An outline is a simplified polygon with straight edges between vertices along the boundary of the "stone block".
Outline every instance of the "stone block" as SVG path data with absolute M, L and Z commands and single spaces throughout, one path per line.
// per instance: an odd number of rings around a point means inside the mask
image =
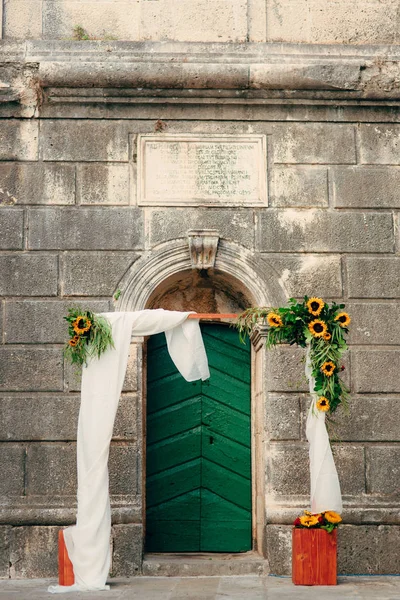
M 152 246 L 164 241 L 187 237 L 187 232 L 192 229 L 216 229 L 222 238 L 233 241 L 252 249 L 254 241 L 253 210 L 248 210 L 209 208 L 203 209 L 199 208 L 185 209 L 174 208 L 174 210 L 168 209 L 151 209 L 145 213 L 150 227 L 150 242 Z
M 5 343 L 41 343 L 64 344 L 68 339 L 68 324 L 63 318 L 67 313 L 69 308 L 77 304 L 68 300 L 60 301 L 56 300 L 52 301 L 41 300 L 30 300 L 12 301 L 6 302 L 5 311 Z M 110 304 L 107 300 L 99 301 L 88 300 L 84 302 L 84 309 L 96 312 L 108 312 L 110 309 Z
M 60 527 L 50 526 L 25 526 L 23 527 L 13 527 L 11 535 L 10 572 L 12 579 L 39 578 L 53 578 L 58 576 L 58 534 Z
M 1 300 L 0 303 L 0 343 L 4 343 L 4 331 L 5 305 L 5 301 Z
M 81 162 L 104 161 L 126 162 L 128 158 L 128 152 L 129 124 L 118 121 L 95 120 L 91 121 L 81 120 L 70 120 L 60 121 L 44 120 L 41 124 L 41 149 L 43 161 L 77 161 Z
M 18 346 L 9 346 L 7 347 L 0 347 L 0 391 L 7 391 L 33 390 L 42 391 L 62 391 L 63 387 L 62 374 L 62 353 L 60 348 L 49 348 L 37 346 L 22 347 Z
M 387 299 L 400 297 L 400 259 L 397 257 L 386 257 L 382 258 L 370 257 L 349 257 L 347 260 L 348 284 L 348 294 L 350 298 L 383 298 Z
M 58 260 L 57 256 L 42 253 L 38 254 L 22 254 L 0 255 L 0 295 L 5 296 L 56 296 L 58 283 Z
M 271 4 L 267 3 L 267 41 L 272 42 L 311 43 L 341 44 L 393 43 L 396 39 L 396 14 L 397 3 L 392 0 L 386 0 L 384 6 L 379 2 L 364 0 L 355 0 L 351 5 L 345 0 L 337 0 L 332 3 L 321 4 L 320 0 L 277 0 Z
M 140 417 L 138 413 L 137 398 L 134 394 L 123 394 L 120 399 L 114 426 L 113 439 L 118 440 L 129 440 L 129 441 L 137 444 L 139 443 L 138 434 L 138 421 Z
M 360 127 L 360 138 L 361 142 L 360 155 L 360 162 L 366 164 L 387 164 L 400 165 L 400 160 L 399 148 L 400 146 L 400 125 L 394 124 L 362 124 Z
M 337 167 L 332 170 L 334 206 L 340 208 L 400 208 L 400 197 L 397 191 L 400 184 L 400 169 L 393 167 L 388 168 L 384 167 Z
M 42 440 L 52 441 L 63 440 L 75 440 L 77 428 L 80 399 L 78 395 L 67 394 L 54 396 L 42 395 L 32 395 L 22 394 L 18 396 L 0 395 L 0 441 L 29 440 L 33 441 Z
M 106 40 L 139 40 L 140 8 L 141 4 L 139 0 L 133 2 L 116 0 L 112 2 L 91 0 L 85 2 L 69 0 L 58 2 L 51 0 L 43 0 L 43 35 L 45 39 L 74 39 L 74 28 L 79 24 L 87 33 L 91 39 Z
M 276 127 L 273 136 L 273 159 L 275 163 L 352 164 L 356 163 L 355 135 L 354 128 L 350 125 L 319 123 L 306 123 L 298 124 L 292 123 Z
M 126 252 L 119 253 L 105 252 L 97 253 L 65 252 L 61 258 L 62 270 L 62 294 L 68 296 L 106 296 L 110 297 L 116 290 L 118 284 L 128 267 L 138 258 L 137 254 Z
M 274 166 L 271 185 L 272 189 L 270 197 L 272 206 L 279 207 L 319 207 L 328 205 L 328 180 L 327 169 L 322 167 L 282 167 Z
M 88 164 L 84 165 L 79 165 L 77 171 L 77 181 L 78 197 L 81 204 L 120 205 L 125 205 L 129 204 L 129 166 L 124 164 L 112 164 L 108 165 L 96 164 Z
M 274 440 L 300 440 L 300 403 L 298 394 L 267 394 L 266 407 L 267 430 L 269 439 Z
M 266 376 L 266 386 L 267 390 L 277 392 L 308 392 L 309 388 L 304 372 L 305 360 L 305 350 L 294 346 L 277 346 L 269 351 L 267 356 L 265 378 Z
M 0 249 L 5 250 L 22 249 L 23 245 L 23 211 L 18 209 L 4 208 L 0 208 Z
M 42 34 L 42 3 L 35 0 L 13 0 L 4 3 L 3 26 L 3 37 L 18 39 L 40 39 Z
M 25 447 L 21 445 L 9 443 L 0 443 L 0 461 L 2 472 L 1 470 L 2 475 L 0 479 L 0 496 L 6 497 L 17 496 L 23 496 L 25 487 L 24 483 L 25 467 Z
M 348 444 L 332 444 L 332 450 L 340 484 L 342 495 L 360 496 L 365 493 L 365 468 L 364 447 Z
M 270 463 L 269 464 L 270 473 L 267 478 L 269 483 L 269 492 L 274 496 L 292 496 L 305 495 L 309 494 L 310 484 L 308 453 L 308 444 L 300 443 L 279 442 L 270 444 L 268 454 Z
M 280 525 L 274 525 L 270 524 L 266 526 L 266 540 L 267 556 L 271 575 L 291 575 L 292 548 L 292 526 Z
M 45 164 L 39 163 L 0 163 L 0 204 L 37 204 L 70 205 L 75 203 L 75 165 L 54 164 Z
M 392 215 L 388 213 L 355 213 L 335 212 L 312 209 L 308 211 L 303 211 L 292 209 L 283 210 L 265 209 L 260 213 L 259 222 L 258 239 L 259 247 L 262 252 L 373 252 L 378 253 L 394 251 L 394 236 Z
M 0 398 L 0 441 L 53 441 L 76 440 L 80 398 L 79 394 L 47 395 L 32 395 L 22 394 L 17 396 L 3 394 Z M 137 442 L 137 403 L 136 396 L 129 394 L 124 394 L 120 400 L 114 428 L 114 438 L 118 440 L 128 440 L 132 442 Z
M 137 350 L 137 346 L 133 343 L 130 348 L 126 373 L 122 390 L 125 392 L 132 392 L 137 391 L 138 385 L 138 373 Z M 64 379 L 65 389 L 71 392 L 76 392 L 81 390 L 81 382 L 82 372 L 80 367 L 75 364 L 71 364 L 66 358 L 64 361 Z
M 374 445 L 366 448 L 366 462 L 367 466 L 366 470 L 367 490 L 369 493 L 387 495 L 394 501 L 400 500 L 400 445 L 395 446 L 393 445 L 382 446 L 378 445 Z M 390 421 L 393 417 L 390 410 Z M 397 428 L 400 422 L 398 419 Z
M 179 7 L 179 18 L 176 18 L 176 5 L 174 0 L 161 0 L 157 2 L 141 2 L 141 14 L 140 37 L 144 40 L 168 40 L 192 42 L 245 42 L 247 38 L 247 2 L 243 0 L 181 0 Z
M 76 443 L 33 443 L 28 445 L 26 466 L 27 496 L 62 496 L 66 495 L 73 496 L 76 494 L 77 483 L 76 466 Z
M 367 350 L 354 350 L 352 353 L 352 371 L 354 383 L 354 391 L 361 393 L 398 393 L 400 390 L 399 378 L 400 362 L 400 350 L 376 350 L 371 348 Z
M 349 407 L 348 411 L 340 410 L 336 413 L 334 419 L 335 423 L 330 426 L 331 435 L 331 439 L 338 439 L 342 441 L 365 441 L 369 442 L 390 441 L 396 441 L 400 442 L 400 401 L 395 397 L 374 397 L 364 396 L 358 397 L 353 395 L 349 402 Z
M 111 575 L 114 577 L 131 577 L 136 575 L 140 575 L 141 571 L 143 556 L 143 529 L 142 525 L 136 524 L 124 524 L 120 525 L 114 525 L 112 529 L 113 550 L 112 557 L 112 568 Z
M 113 495 L 135 495 L 138 490 L 138 450 L 135 444 L 121 444 L 113 441 L 110 450 L 109 468 L 110 478 L 110 493 Z
M 79 365 L 71 364 L 69 360 L 64 356 L 64 391 L 71 393 L 81 391 L 82 375 L 82 369 Z
M 8 579 L 10 575 L 9 572 L 10 550 L 10 544 L 11 532 L 12 528 L 8 526 L 0 526 L 0 579 Z
M 12 119 L 8 120 L 2 119 L 0 123 L 0 160 L 26 160 L 33 161 L 38 159 L 38 120 L 18 120 Z
M 135 208 L 114 209 L 92 208 L 80 208 L 75 209 L 49 208 L 32 209 L 29 213 L 28 245 L 30 249 L 40 250 L 53 249 L 68 249 L 91 250 L 95 249 L 108 250 L 128 250 L 142 247 L 144 234 L 141 209 Z
M 323 298 L 337 298 L 342 296 L 341 260 L 340 256 L 290 255 L 283 255 L 281 254 L 268 256 L 268 261 L 272 269 L 278 274 L 280 284 L 285 288 L 288 297 L 302 297 L 310 294 L 310 290 L 313 290 L 313 294 Z
M 338 540 L 338 574 L 398 574 L 398 559 L 400 551 L 400 526 L 382 525 L 377 526 L 367 525 L 358 526 L 350 525 L 340 525 Z
M 400 337 L 400 322 L 398 318 L 398 305 L 394 303 L 382 303 L 371 301 L 373 302 L 348 303 L 345 310 L 350 314 L 352 320 L 349 332 L 348 340 L 350 344 L 365 345 L 363 344 L 386 345 L 398 345 Z

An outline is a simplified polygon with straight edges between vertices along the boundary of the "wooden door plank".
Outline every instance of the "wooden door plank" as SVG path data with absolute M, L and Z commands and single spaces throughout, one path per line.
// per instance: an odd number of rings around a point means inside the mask
M 179 459 L 183 462 L 190 461 L 197 458 L 199 459 L 201 455 L 201 426 L 197 427 L 150 445 L 147 450 L 147 474 L 150 476 L 161 472 L 176 466 Z
M 203 427 L 202 436 L 202 456 L 214 463 L 217 468 L 220 467 L 236 473 L 244 477 L 249 480 L 251 473 L 250 474 L 251 464 L 250 449 L 243 445 L 225 437 L 213 431 L 209 431 Z M 235 481 L 228 476 L 225 486 L 235 486 Z
M 148 508 L 160 504 L 183 494 L 191 491 L 200 487 L 201 479 L 201 463 L 200 459 L 196 459 L 187 463 L 181 464 L 175 467 L 147 478 L 147 494 L 146 499 Z
M 147 440 L 149 445 L 160 440 L 173 436 L 186 430 L 192 429 L 201 425 L 201 396 L 196 396 L 150 415 L 147 422 Z

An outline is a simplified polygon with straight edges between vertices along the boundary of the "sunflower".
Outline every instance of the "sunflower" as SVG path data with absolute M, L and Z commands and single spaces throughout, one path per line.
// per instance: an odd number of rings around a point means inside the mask
M 321 396 L 317 401 L 316 405 L 319 410 L 325 412 L 329 410 L 330 406 L 329 400 L 324 396 Z
M 318 524 L 318 517 L 313 515 L 305 515 L 300 517 L 300 521 L 303 526 L 307 527 L 311 527 Z
M 68 342 L 71 347 L 75 347 L 79 341 L 79 337 L 80 336 L 76 335 L 74 337 L 69 340 L 69 342 Z
M 267 315 L 267 320 L 268 324 L 272 327 L 279 327 L 283 325 L 283 323 L 281 318 L 277 313 L 271 312 Z
M 333 375 L 333 373 L 336 368 L 335 364 L 331 361 L 325 361 L 321 367 L 321 370 L 325 375 L 329 377 Z
M 350 324 L 351 320 L 350 316 L 345 312 L 341 312 L 334 317 L 334 321 L 338 321 L 340 326 L 342 327 L 346 327 Z
M 325 519 L 330 523 L 338 523 L 342 521 L 342 519 L 340 515 L 334 511 L 326 511 L 324 514 Z
M 73 328 L 76 333 L 76 334 L 80 335 L 84 333 L 90 329 L 91 325 L 91 321 L 85 316 L 79 315 L 76 319 L 72 324 Z
M 313 297 L 307 301 L 306 305 L 308 309 L 309 313 L 315 316 L 319 316 L 319 315 L 324 307 L 325 303 L 324 302 L 321 298 Z
M 329 341 L 331 338 L 332 337 L 330 333 L 328 332 L 327 332 L 323 335 L 323 339 L 327 341 Z
M 317 338 L 322 337 L 326 334 L 327 330 L 327 326 L 325 322 L 319 319 L 315 319 L 309 323 L 308 327 L 312 335 Z

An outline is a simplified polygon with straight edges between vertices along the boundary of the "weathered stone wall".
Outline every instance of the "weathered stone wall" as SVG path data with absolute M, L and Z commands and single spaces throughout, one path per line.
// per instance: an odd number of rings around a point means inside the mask
M 271 42 L 353 44 L 399 43 L 399 0 L 286 0 L 179 0 L 179 5 L 173 0 L 115 0 L 111 1 L 83 0 L 2 0 L 3 21 L 2 38 L 17 39 L 99 39 L 104 40 L 159 41 L 163 40 L 205 42 Z
M 19 112 L 24 95 L 6 97 L 0 115 L 0 448 L 2 471 L 0 481 L 0 577 L 42 577 L 56 574 L 56 535 L 59 527 L 74 521 L 76 502 L 75 450 L 79 379 L 61 357 L 66 328 L 61 317 L 73 302 L 101 311 L 114 308 L 113 296 L 131 265 L 153 255 L 162 244 L 179 239 L 186 243 L 188 229 L 217 228 L 221 239 L 245 248 L 264 268 L 266 289 L 273 277 L 287 296 L 316 295 L 345 302 L 352 316 L 351 347 L 344 374 L 353 394 L 348 417 L 341 415 L 333 432 L 333 445 L 345 501 L 345 523 L 340 532 L 339 571 L 349 573 L 399 573 L 399 557 L 400 360 L 399 327 L 400 269 L 398 226 L 400 201 L 398 196 L 400 127 L 398 101 L 364 103 L 338 94 L 333 101 L 328 92 L 296 93 L 294 99 L 237 90 L 235 82 L 223 89 L 171 91 L 119 88 L 85 89 L 82 84 L 92 76 L 92 68 L 68 61 L 70 74 L 75 68 L 80 87 L 41 85 L 40 101 L 29 119 Z M 137 134 L 144 133 L 163 134 L 266 134 L 268 203 L 265 207 L 140 207 L 137 202 Z M 281 348 L 269 354 L 265 376 L 266 552 L 274 574 L 290 570 L 290 523 L 299 510 L 308 505 L 308 465 L 304 423 L 308 399 L 300 350 Z M 134 346 L 112 443 L 110 465 L 113 508 L 113 574 L 140 573 L 142 556 L 142 343 Z M 228 81 L 231 65 L 218 67 Z

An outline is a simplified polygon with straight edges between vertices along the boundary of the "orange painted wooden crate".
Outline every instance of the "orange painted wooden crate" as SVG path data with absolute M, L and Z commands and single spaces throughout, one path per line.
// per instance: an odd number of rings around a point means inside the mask
M 337 528 L 330 533 L 322 529 L 311 529 L 293 528 L 292 537 L 292 582 L 296 585 L 337 585 Z
M 75 581 L 74 575 L 73 566 L 69 558 L 67 550 L 64 539 L 63 531 L 60 529 L 58 540 L 58 556 L 59 578 L 59 585 L 68 586 L 73 585 Z

